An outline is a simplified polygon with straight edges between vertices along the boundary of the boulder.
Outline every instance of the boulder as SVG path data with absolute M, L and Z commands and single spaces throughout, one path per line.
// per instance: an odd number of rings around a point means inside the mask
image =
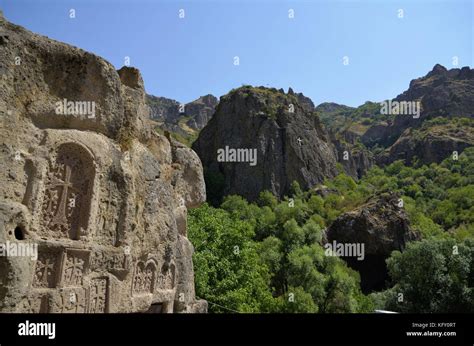
M 330 226 L 326 231 L 327 243 L 335 242 L 345 244 L 363 244 L 365 253 L 362 260 L 354 257 L 344 257 L 350 267 L 358 271 L 361 276 L 361 287 L 364 292 L 383 289 L 388 278 L 385 261 L 394 250 L 403 251 L 408 241 L 421 239 L 419 235 L 411 230 L 408 217 L 400 202 L 399 196 L 394 193 L 387 193 L 370 199 L 364 204 L 353 210 L 340 215 Z

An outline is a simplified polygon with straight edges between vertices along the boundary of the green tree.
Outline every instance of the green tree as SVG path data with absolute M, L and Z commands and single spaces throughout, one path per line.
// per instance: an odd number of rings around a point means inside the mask
M 216 209 L 205 204 L 199 208 L 191 210 L 189 214 L 189 237 L 195 247 L 194 261 L 196 294 L 201 298 L 208 300 L 210 304 L 209 311 L 214 312 L 229 312 L 225 308 L 241 312 L 258 312 L 273 311 L 276 302 L 272 295 L 269 287 L 270 275 L 267 267 L 259 257 L 257 244 L 253 240 L 254 233 L 251 223 L 233 217 L 226 210 Z
M 394 284 L 393 288 L 386 292 L 386 307 L 391 310 L 402 312 L 420 312 L 424 313 L 449 312 L 474 312 L 474 243 L 471 239 L 460 243 L 452 239 L 436 239 L 410 243 L 403 253 L 395 251 L 387 261 L 389 273 Z

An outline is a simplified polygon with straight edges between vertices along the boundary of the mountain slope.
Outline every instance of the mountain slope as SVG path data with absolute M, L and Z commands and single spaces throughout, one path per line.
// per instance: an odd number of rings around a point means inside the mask
M 322 182 L 328 177 L 336 176 L 337 153 L 327 134 L 314 113 L 305 110 L 295 95 L 274 89 L 245 86 L 234 90 L 222 97 L 215 114 L 194 143 L 193 148 L 199 155 L 205 168 L 208 188 L 217 188 L 223 195 L 238 194 L 254 201 L 262 190 L 269 190 L 279 197 L 289 193 L 292 182 L 296 181 L 305 189 Z M 246 149 L 256 153 L 255 166 L 250 162 L 232 162 L 232 158 L 219 162 L 218 150 L 227 148 L 234 149 Z

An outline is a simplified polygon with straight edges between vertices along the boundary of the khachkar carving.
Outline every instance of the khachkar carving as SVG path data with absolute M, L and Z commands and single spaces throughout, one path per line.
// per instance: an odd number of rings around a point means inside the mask
M 86 290 L 83 288 L 64 288 L 59 291 L 59 294 L 55 295 L 54 302 L 50 312 L 54 313 L 86 313 Z
M 98 219 L 97 232 L 96 236 L 99 241 L 105 245 L 111 245 L 116 246 L 120 242 L 119 235 L 119 222 L 120 210 L 119 205 L 121 202 L 116 183 L 108 183 L 107 185 L 103 186 L 101 192 L 99 214 Z M 113 177 L 115 173 L 108 174 Z
M 118 251 L 111 252 L 105 251 L 97 251 L 92 253 L 91 258 L 91 270 L 97 270 L 101 269 L 120 274 L 125 274 L 129 272 L 130 268 L 131 256 L 124 251 Z
M 90 313 L 104 313 L 109 311 L 107 306 L 109 297 L 108 296 L 108 278 L 97 278 L 91 279 L 89 294 L 89 298 L 88 311 Z
M 35 271 L 33 281 L 33 287 L 44 288 L 51 288 L 56 287 L 57 275 L 59 264 L 59 257 L 57 253 L 52 252 L 50 253 L 40 253 L 36 262 Z
M 174 288 L 175 278 L 175 267 L 174 263 L 164 263 L 162 267 L 161 272 L 158 279 L 158 288 L 167 290 L 172 289 Z
M 61 286 L 66 287 L 77 287 L 83 285 L 83 279 L 89 269 L 89 265 L 90 251 L 81 250 L 73 249 L 66 249 L 63 255 L 62 265 L 62 269 Z
M 132 294 L 153 293 L 155 285 L 156 277 L 156 271 L 157 267 L 155 261 L 150 260 L 145 263 L 142 261 L 138 262 L 135 268 L 135 272 L 132 284 Z
M 42 210 L 43 214 L 42 223 L 45 229 L 56 231 L 63 236 L 73 239 L 78 239 L 81 234 L 81 228 L 86 229 L 90 210 L 91 186 L 94 176 L 94 171 L 92 163 L 88 153 L 83 148 L 76 144 L 69 143 L 62 145 L 58 151 L 56 162 L 51 164 L 47 176 L 45 187 L 45 196 L 43 201 Z
M 49 310 L 49 296 L 45 293 L 33 293 L 23 301 L 20 306 L 20 312 L 25 313 L 47 313 Z

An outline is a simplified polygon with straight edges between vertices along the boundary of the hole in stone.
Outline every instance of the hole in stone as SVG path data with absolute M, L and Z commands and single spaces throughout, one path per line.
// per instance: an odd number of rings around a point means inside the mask
M 18 240 L 24 240 L 25 236 L 24 238 L 24 233 L 23 229 L 19 226 L 17 226 L 14 231 L 15 238 Z
M 148 310 L 147 309 L 146 313 L 155 313 L 160 314 L 158 313 L 163 313 L 163 303 L 154 303 L 156 304 L 152 304 Z

